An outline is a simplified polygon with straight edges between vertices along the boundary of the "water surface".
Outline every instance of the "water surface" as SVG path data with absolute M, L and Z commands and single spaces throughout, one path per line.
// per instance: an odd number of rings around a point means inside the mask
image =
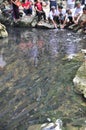
M 65 58 L 72 54 L 76 54 L 80 52 L 82 48 L 86 47 L 86 36 L 74 33 L 67 30 L 61 31 L 53 30 L 31 29 L 27 28 L 23 29 L 17 28 L 8 28 L 9 37 L 6 39 L 0 39 L 0 49 L 3 59 L 6 63 L 6 67 L 0 70 L 0 125 L 1 129 L 6 130 L 15 130 L 13 129 L 21 130 L 26 130 L 30 125 L 42 123 L 46 122 L 47 118 L 51 118 L 52 121 L 54 121 L 58 118 L 62 119 L 64 126 L 67 130 L 66 126 L 69 124 L 76 126 L 76 130 L 83 126 L 85 126 L 86 108 L 85 100 L 79 95 L 75 93 L 73 83 L 72 81 L 75 75 L 77 70 L 82 63 L 82 61 L 76 60 L 72 60 Z

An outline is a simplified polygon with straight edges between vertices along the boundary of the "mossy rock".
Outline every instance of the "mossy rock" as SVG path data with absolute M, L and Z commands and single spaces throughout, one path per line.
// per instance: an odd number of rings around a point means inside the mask
M 40 124 L 36 124 L 38 125 L 33 125 L 27 128 L 29 129 L 26 130 L 40 130 L 41 126 Z
M 84 95 L 85 99 L 86 97 L 86 63 L 84 62 L 78 70 L 76 75 L 74 79 L 73 80 L 75 86 L 75 90 L 80 93 Z
M 8 37 L 8 32 L 7 34 L 6 27 L 2 24 L 0 22 L 0 38 Z

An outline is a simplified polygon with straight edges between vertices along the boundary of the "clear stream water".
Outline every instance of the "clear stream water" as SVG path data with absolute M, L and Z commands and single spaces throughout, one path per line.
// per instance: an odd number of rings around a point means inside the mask
M 5 67 L 0 69 L 0 130 L 26 130 L 30 130 L 30 126 L 36 124 L 41 124 L 47 122 L 47 118 L 51 118 L 53 122 L 58 118 L 62 119 L 64 128 L 66 130 L 85 130 L 86 122 L 86 101 L 81 95 L 77 94 L 74 90 L 73 82 L 72 81 L 78 69 L 82 63 L 82 60 L 77 60 L 79 59 L 73 60 L 67 59 L 67 57 L 71 58 L 71 54 L 75 54 L 80 53 L 81 49 L 86 47 L 86 36 L 84 35 L 77 34 L 67 30 L 61 30 L 57 31 L 56 29 L 52 30 L 41 29 L 37 29 L 23 28 L 24 29 L 16 28 L 7 28 L 9 34 L 8 38 L 0 39 L 0 50 L 2 58 L 5 63 Z M 38 130 L 38 128 L 33 128 Z

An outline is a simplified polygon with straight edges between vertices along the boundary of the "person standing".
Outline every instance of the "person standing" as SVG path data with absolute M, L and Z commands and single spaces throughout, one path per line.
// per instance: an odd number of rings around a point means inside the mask
M 19 7 L 21 4 L 19 0 L 11 0 L 13 11 L 13 17 L 15 22 L 17 22 L 19 19 Z

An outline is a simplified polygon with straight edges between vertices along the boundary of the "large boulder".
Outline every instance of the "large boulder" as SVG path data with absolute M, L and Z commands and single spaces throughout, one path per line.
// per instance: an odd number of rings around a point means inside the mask
M 8 37 L 8 32 L 7 34 L 6 27 L 2 24 L 0 22 L 0 38 Z
M 34 21 L 35 17 L 35 15 L 31 16 L 25 16 L 21 17 L 21 19 L 16 23 L 13 24 L 20 26 L 18 27 L 31 27 L 31 23 Z
M 83 94 L 86 99 L 86 61 L 84 61 L 84 62 L 78 70 L 76 75 L 74 79 L 73 80 L 75 86 L 75 90 L 81 94 Z

